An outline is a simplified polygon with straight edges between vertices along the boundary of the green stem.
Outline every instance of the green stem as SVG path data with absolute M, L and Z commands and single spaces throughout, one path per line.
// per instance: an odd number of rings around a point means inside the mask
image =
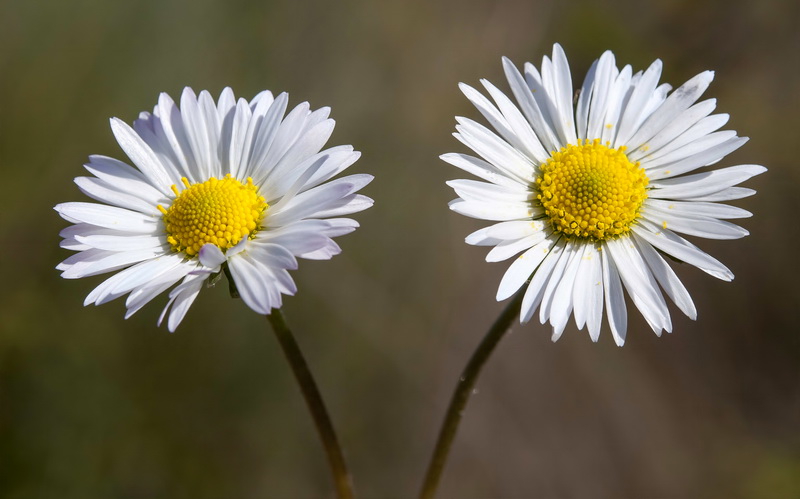
M 297 380 L 312 416 L 328 457 L 329 464 L 333 475 L 338 497 L 342 499 L 352 499 L 354 495 L 352 481 L 339 443 L 329 416 L 325 407 L 318 389 L 311 373 L 298 346 L 279 309 L 275 309 L 267 317 Z
M 226 261 L 222 266 L 223 271 L 227 279 L 229 286 L 229 292 L 231 297 L 235 299 L 240 298 L 240 296 L 234 280 L 232 276 L 229 267 Z
M 524 287 L 509 303 L 491 327 L 473 354 L 458 381 L 438 437 L 434 452 L 431 459 L 420 494 L 420 499 L 433 499 L 452 444 L 466 405 L 472 393 L 475 384 L 483 366 L 499 342 L 508 330 L 513 320 L 519 313 L 524 291 Z

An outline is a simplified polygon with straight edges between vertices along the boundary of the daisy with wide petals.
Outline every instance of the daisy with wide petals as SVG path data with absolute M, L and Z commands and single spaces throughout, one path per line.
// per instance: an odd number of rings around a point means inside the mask
M 627 318 L 624 289 L 656 334 L 673 328 L 663 292 L 692 320 L 697 316 L 691 297 L 663 256 L 690 264 L 721 280 L 733 280 L 732 271 L 678 234 L 714 239 L 737 239 L 749 232 L 725 220 L 752 216 L 748 211 L 718 202 L 740 199 L 754 194 L 753 190 L 736 185 L 766 170 L 760 165 L 740 165 L 717 169 L 705 169 L 747 142 L 733 131 L 717 131 L 729 120 L 726 114 L 712 114 L 716 104 L 714 98 L 697 102 L 713 79 L 713 71 L 702 72 L 673 91 L 669 84 L 658 84 L 663 64 L 658 59 L 643 72 L 634 73 L 629 65 L 619 69 L 610 50 L 592 64 L 575 103 L 571 74 L 563 49 L 556 43 L 551 59 L 544 56 L 540 70 L 527 62 L 522 73 L 505 57 L 502 63 L 516 103 L 486 79 L 481 81 L 491 100 L 467 84 L 459 87 L 495 130 L 466 118 L 458 118 L 456 138 L 479 155 L 445 154 L 441 159 L 482 179 L 449 181 L 459 197 L 450 203 L 451 210 L 470 217 L 499 222 L 468 235 L 466 243 L 493 247 L 485 259 L 495 263 L 519 254 L 502 278 L 497 295 L 498 301 L 510 297 L 527 284 L 520 310 L 520 322 L 528 322 L 538 308 L 541 323 L 550 322 L 554 341 L 560 337 L 572 314 L 579 330 L 586 326 L 593 341 L 598 340 L 604 307 L 615 342 L 621 346 L 626 338 Z
M 235 98 L 231 88 L 224 89 L 216 103 L 206 90 L 197 95 L 186 87 L 178 106 L 166 93 L 161 95 L 152 113 L 143 112 L 131 127 L 115 117 L 110 125 L 119 144 L 135 167 L 106 156 L 91 156 L 85 167 L 92 175 L 74 179 L 82 192 L 100 203 L 74 202 L 59 204 L 54 209 L 73 225 L 63 230 L 61 246 L 78 252 L 57 266 L 64 278 L 79 278 L 115 271 L 86 297 L 84 304 L 101 304 L 128 294 L 126 319 L 158 295 L 173 287 L 158 324 L 167 316 L 168 329 L 174 332 L 207 279 L 223 271 L 232 279 L 243 301 L 253 310 L 264 315 L 281 306 L 283 294 L 293 295 L 297 289 L 288 271 L 297 268 L 297 258 L 328 259 L 341 251 L 332 238 L 353 231 L 359 223 L 342 217 L 371 207 L 373 200 L 356 193 L 373 179 L 363 173 L 330 180 L 356 161 L 360 155 L 349 145 L 322 149 L 335 127 L 327 107 L 312 111 L 305 102 L 286 113 L 289 95 L 263 91 L 250 101 Z

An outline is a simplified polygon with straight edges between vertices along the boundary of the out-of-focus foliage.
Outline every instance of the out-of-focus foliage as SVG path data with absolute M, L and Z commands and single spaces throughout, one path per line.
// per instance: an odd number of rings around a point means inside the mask
M 800 496 L 800 349 L 795 318 L 798 305 L 797 135 L 800 125 L 799 3 L 788 1 L 731 2 L 543 1 L 179 1 L 10 0 L 0 3 L 0 243 L 3 248 L 0 300 L 0 496 L 8 498 L 112 498 L 330 497 L 332 489 L 323 454 L 296 385 L 265 320 L 228 296 L 225 285 L 203 293 L 175 335 L 154 326 L 164 297 L 125 322 L 122 302 L 84 309 L 81 300 L 103 277 L 63 281 L 53 267 L 69 253 L 58 248 L 58 231 L 66 225 L 51 209 L 58 202 L 85 199 L 72 183 L 89 153 L 124 158 L 107 125 L 111 115 L 130 122 L 165 90 L 175 98 L 185 85 L 218 93 L 226 85 L 247 98 L 264 89 L 290 91 L 290 101 L 332 106 L 337 125 L 331 144 L 352 143 L 364 156 L 351 170 L 377 176 L 365 192 L 376 200 L 375 208 L 357 216 L 363 228 L 339 241 L 345 252 L 329 262 L 300 262 L 297 297 L 286 299 L 285 312 L 320 384 L 363 497 L 409 497 L 416 492 L 452 387 L 466 359 L 502 306 L 493 297 L 505 265 L 483 263 L 484 249 L 466 246 L 462 238 L 481 224 L 450 213 L 445 204 L 454 196 L 443 181 L 463 175 L 436 158 L 440 153 L 465 150 L 451 136 L 455 115 L 478 116 L 455 85 L 485 77 L 504 87 L 500 57 L 538 62 L 556 40 L 566 48 L 577 87 L 590 63 L 606 49 L 614 49 L 618 61 L 642 70 L 656 57 L 665 61 L 664 80 L 676 86 L 706 68 L 717 72 L 708 94 L 732 117 L 728 127 L 753 139 L 724 163 L 762 163 L 771 171 L 747 184 L 760 193 L 737 204 L 757 214 L 743 223 L 753 235 L 741 241 L 698 241 L 700 246 L 730 266 L 737 276 L 733 283 L 721 283 L 688 266 L 677 269 L 699 306 L 697 323 L 674 313 L 674 334 L 657 339 L 634 310 L 625 348 L 616 348 L 606 330 L 596 346 L 571 326 L 556 345 L 541 325 L 516 326 L 488 363 L 462 425 L 441 487 L 442 497 L 670 497 L 771 498 Z

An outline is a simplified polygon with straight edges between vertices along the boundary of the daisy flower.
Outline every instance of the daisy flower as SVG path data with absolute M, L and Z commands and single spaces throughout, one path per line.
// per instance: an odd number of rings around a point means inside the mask
M 579 330 L 586 326 L 593 341 L 598 340 L 604 308 L 616 344 L 623 345 L 626 336 L 627 318 L 624 289 L 656 334 L 673 328 L 663 292 L 692 320 L 697 314 L 691 297 L 663 256 L 690 264 L 719 279 L 732 281 L 732 271 L 678 234 L 714 239 L 737 239 L 749 232 L 725 220 L 752 216 L 748 211 L 718 202 L 744 198 L 756 192 L 736 185 L 766 170 L 757 164 L 704 170 L 747 142 L 733 131 L 717 131 L 728 121 L 728 115 L 714 113 L 715 99 L 697 101 L 713 80 L 713 71 L 702 72 L 672 92 L 669 84 L 658 84 L 663 64 L 657 59 L 647 70 L 633 74 L 630 65 L 619 69 L 610 50 L 593 63 L 574 103 L 571 74 L 563 49 L 556 43 L 551 59 L 544 56 L 540 71 L 528 62 L 522 74 L 507 57 L 502 59 L 504 70 L 516 103 L 487 80 L 481 81 L 492 101 L 467 84 L 459 86 L 495 131 L 467 118 L 458 118 L 456 138 L 479 155 L 445 154 L 441 159 L 482 179 L 449 181 L 459 197 L 450 203 L 451 210 L 470 217 L 499 222 L 468 235 L 466 243 L 492 247 L 485 260 L 496 263 L 520 254 L 509 267 L 499 285 L 497 300 L 507 299 L 527 284 L 520 310 L 520 322 L 529 322 L 538 307 L 540 321 L 551 323 L 553 342 L 559 338 L 572 314 Z
M 356 161 L 360 154 L 348 145 L 321 150 L 333 131 L 334 121 L 329 118 L 329 107 L 311 111 L 307 102 L 286 113 L 289 95 L 263 91 L 250 101 L 235 98 L 231 88 L 224 89 L 216 103 L 206 90 L 197 95 L 189 88 L 184 89 L 179 106 L 166 94 L 161 95 L 152 113 L 142 112 L 132 127 L 113 117 L 110 127 L 119 144 L 135 167 L 106 156 L 91 156 L 85 168 L 93 175 L 74 179 L 81 191 L 100 203 L 74 202 L 59 204 L 54 209 L 72 225 L 62 231 L 61 247 L 78 252 L 57 265 L 64 278 L 80 278 L 118 270 L 86 296 L 84 304 L 102 304 L 127 294 L 126 319 L 160 294 L 172 288 L 158 325 L 168 316 L 168 329 L 174 332 L 208 278 L 224 272 L 232 279 L 244 303 L 262 315 L 282 306 L 282 294 L 292 295 L 298 290 L 288 271 L 297 268 L 297 258 L 325 260 L 341 252 L 332 238 L 353 231 L 359 223 L 341 217 L 370 207 L 373 200 L 356 193 L 373 179 L 369 174 L 352 175 L 328 181 Z

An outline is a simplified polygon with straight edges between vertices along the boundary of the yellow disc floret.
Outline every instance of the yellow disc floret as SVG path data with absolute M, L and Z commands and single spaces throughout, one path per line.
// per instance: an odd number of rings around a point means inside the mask
M 190 256 L 195 256 L 203 245 L 210 243 L 219 247 L 223 252 L 234 246 L 245 237 L 253 237 L 260 228 L 260 224 L 268 205 L 258 191 L 250 177 L 245 184 L 227 174 L 223 179 L 211 178 L 201 183 L 191 184 L 185 177 L 181 179 L 186 189 L 180 192 L 176 185 L 171 186 L 177 197 L 169 208 L 157 207 L 162 213 L 168 236 L 167 240 L 175 251 L 181 251 Z
M 593 141 L 579 141 L 578 145 L 570 145 L 553 154 L 541 168 L 541 174 L 535 181 L 539 200 L 554 230 L 566 236 L 594 240 L 608 240 L 627 233 L 635 220 L 647 195 L 648 178 L 638 162 L 632 163 L 625 154 L 625 146 L 615 149 L 602 145 L 597 138 Z

